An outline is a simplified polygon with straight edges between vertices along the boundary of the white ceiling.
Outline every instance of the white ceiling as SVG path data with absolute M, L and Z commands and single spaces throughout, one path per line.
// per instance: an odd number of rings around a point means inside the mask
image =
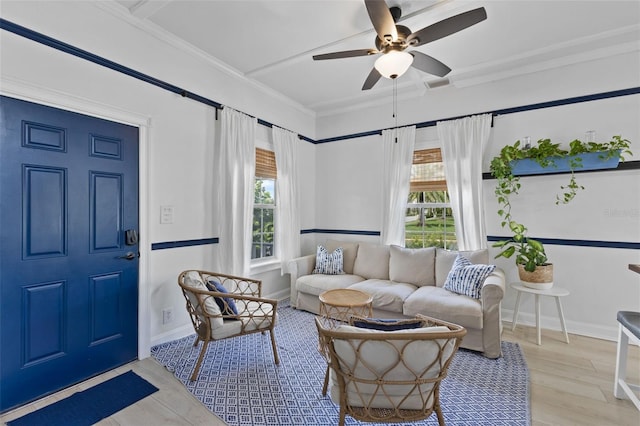
M 144 29 L 159 32 L 168 38 L 177 37 L 244 76 L 289 98 L 301 107 L 319 114 L 387 99 L 392 88 L 391 80 L 381 79 L 372 90 L 362 92 L 361 87 L 378 56 L 312 61 L 312 55 L 344 50 L 374 48 L 375 33 L 362 0 L 116 0 Z M 387 5 L 401 7 L 403 15 L 399 22 L 414 31 L 454 15 L 479 7 L 485 7 L 488 19 L 459 32 L 415 49 L 439 59 L 451 68 L 449 90 L 555 67 L 640 50 L 640 0 L 568 1 L 493 0 L 477 1 L 449 0 L 387 0 Z M 398 91 L 405 96 L 425 96 L 431 89 L 424 83 L 433 83 L 440 78 L 413 69 L 398 79 Z

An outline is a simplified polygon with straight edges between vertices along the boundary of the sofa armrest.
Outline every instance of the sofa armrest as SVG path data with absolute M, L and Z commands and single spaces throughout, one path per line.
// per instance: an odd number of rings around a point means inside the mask
M 483 315 L 483 333 L 484 355 L 489 358 L 497 358 L 501 356 L 501 335 L 502 331 L 501 308 L 501 302 L 505 293 L 505 274 L 501 269 L 497 268 L 486 278 L 483 284 L 481 294 L 481 299 Z
M 291 260 L 287 263 L 287 271 L 290 275 L 290 304 L 293 308 L 297 306 L 297 293 L 296 282 L 299 277 L 311 274 L 315 266 L 316 254 L 299 257 Z

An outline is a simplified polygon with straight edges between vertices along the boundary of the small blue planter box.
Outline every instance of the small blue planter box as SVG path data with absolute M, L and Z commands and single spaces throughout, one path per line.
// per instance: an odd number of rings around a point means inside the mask
M 570 160 L 576 157 L 582 158 L 582 167 L 576 167 L 573 171 L 612 169 L 617 168 L 619 161 L 618 155 L 605 160 L 599 157 L 606 154 L 598 152 L 580 154 L 576 156 L 558 157 L 553 157 L 553 163 L 544 168 L 533 159 L 529 159 L 515 160 L 510 163 L 512 170 L 514 176 L 542 174 L 565 172 L 571 171 Z

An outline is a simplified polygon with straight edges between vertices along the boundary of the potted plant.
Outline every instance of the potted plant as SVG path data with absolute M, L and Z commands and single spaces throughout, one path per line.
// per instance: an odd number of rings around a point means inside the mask
M 518 194 L 521 187 L 520 176 L 514 170 L 520 160 L 534 161 L 541 168 L 556 172 L 560 163 L 570 171 L 569 184 L 561 186 L 562 195 L 556 195 L 556 204 L 566 204 L 573 200 L 578 191 L 585 188 L 576 182 L 574 171 L 584 166 L 584 154 L 590 154 L 605 166 L 589 166 L 588 169 L 603 168 L 611 168 L 611 159 L 615 160 L 615 167 L 625 154 L 633 155 L 629 149 L 630 141 L 619 136 L 613 136 L 612 140 L 606 143 L 571 141 L 568 151 L 546 139 L 539 140 L 536 146 L 522 145 L 519 140 L 502 148 L 499 155 L 492 159 L 490 166 L 491 173 L 497 180 L 495 192 L 499 206 L 498 214 L 502 219 L 501 224 L 503 228 L 507 227 L 514 234 L 511 238 L 494 243 L 493 246 L 502 250 L 495 256 L 509 258 L 516 254 L 515 261 L 519 271 L 521 282 L 535 288 L 550 288 L 553 284 L 553 265 L 549 263 L 542 242 L 528 237 L 526 226 L 514 220 L 511 213 L 511 197 Z M 534 174 L 534 172 L 526 172 L 522 174 Z

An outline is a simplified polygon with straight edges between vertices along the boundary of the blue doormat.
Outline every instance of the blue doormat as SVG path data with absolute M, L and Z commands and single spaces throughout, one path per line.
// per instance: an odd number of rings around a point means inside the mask
M 10 426 L 39 426 L 43 425 L 54 426 L 60 425 L 69 426 L 89 426 L 115 413 L 157 391 L 157 388 L 133 372 L 128 372 L 96 385 L 86 390 L 78 392 L 62 400 L 7 423 Z

